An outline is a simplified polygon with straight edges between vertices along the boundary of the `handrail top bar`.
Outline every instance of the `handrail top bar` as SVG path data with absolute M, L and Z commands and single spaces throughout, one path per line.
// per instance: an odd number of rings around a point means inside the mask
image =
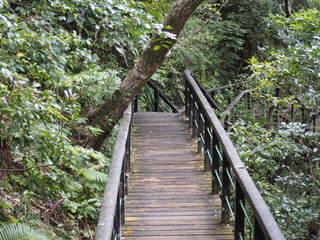
M 189 70 L 190 75 L 196 83 L 204 96 L 208 102 L 210 106 L 216 110 L 219 110 L 217 111 L 222 112 L 222 110 L 216 102 L 210 97 L 208 93 L 199 82 L 199 81 L 192 76 L 192 72 L 190 71 Z
M 179 111 L 171 102 L 162 92 L 158 87 L 156 84 L 157 82 L 155 80 L 151 79 L 147 82 L 147 85 L 153 89 L 154 91 L 158 91 L 159 93 L 159 95 L 164 102 L 169 106 L 174 113 L 179 113 Z
M 111 161 L 111 164 L 106 185 L 102 204 L 101 208 L 95 237 L 95 240 L 110 240 L 112 235 L 114 218 L 116 207 L 120 182 L 120 180 L 125 152 L 125 147 L 130 130 L 130 126 L 132 115 L 132 108 L 131 103 L 124 113 L 121 121 L 120 128 L 114 148 L 114 150 Z
M 192 76 L 190 70 L 185 70 L 184 72 L 187 80 L 194 90 L 205 112 L 203 113 L 205 114 L 221 144 L 224 152 L 237 178 L 240 185 L 248 200 L 249 201 L 262 230 L 267 238 L 267 239 L 278 240 L 285 240 L 285 239 L 270 211 L 257 188 L 246 169 L 230 139 L 216 115 L 210 105 Z

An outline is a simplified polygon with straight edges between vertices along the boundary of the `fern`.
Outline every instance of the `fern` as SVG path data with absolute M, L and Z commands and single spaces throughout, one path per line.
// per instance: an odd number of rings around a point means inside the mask
M 88 181 L 95 181 L 103 183 L 105 183 L 105 182 L 107 178 L 107 174 L 93 169 L 91 168 L 84 168 L 80 170 L 80 173 L 86 177 Z
M 7 224 L 0 228 L 0 240 L 49 240 L 49 238 L 43 234 L 30 227 L 29 225 L 20 223 L 14 223 L 10 224 Z
M 91 168 L 83 168 L 78 172 L 85 177 L 84 182 L 88 187 L 99 189 L 99 190 L 104 189 L 105 183 L 107 179 L 107 174 L 96 170 Z

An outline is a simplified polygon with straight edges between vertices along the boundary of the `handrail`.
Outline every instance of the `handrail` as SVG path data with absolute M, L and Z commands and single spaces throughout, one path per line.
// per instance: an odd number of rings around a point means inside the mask
M 177 113 L 179 112 L 178 110 L 170 101 L 160 90 L 155 84 L 156 82 L 152 80 L 151 80 L 147 83 L 149 87 L 150 87 L 154 90 L 155 94 L 155 110 L 159 111 L 159 97 L 170 107 L 173 113 Z
M 254 239 L 264 240 L 263 239 L 281 240 L 285 239 L 270 211 L 246 169 L 230 139 L 198 85 L 193 78 L 188 69 L 185 72 L 186 94 L 186 114 L 189 119 L 189 124 L 193 129 L 193 135 L 198 137 L 198 150 L 204 152 L 204 163 L 206 171 L 212 171 L 212 190 L 214 194 L 222 193 L 222 223 L 229 223 L 230 214 L 235 214 L 235 239 L 244 239 L 245 234 L 244 227 L 244 221 L 248 214 L 244 211 L 246 199 L 248 200 L 254 215 Z M 231 187 L 235 187 L 235 213 L 232 212 L 230 201 Z M 230 169 L 234 173 L 236 184 L 233 184 L 233 180 L 230 173 Z M 222 169 L 220 166 L 222 162 Z
M 96 230 L 95 240 L 102 240 L 121 239 L 121 227 L 124 223 L 125 213 L 125 195 L 127 195 L 127 186 L 128 188 L 126 172 L 127 174 L 130 170 L 130 141 L 132 118 L 132 106 L 130 105 L 124 113 L 121 121 L 120 128 L 114 149 L 109 172 L 102 205 L 100 211 L 97 229 Z
M 211 107 L 219 111 L 220 112 L 222 112 L 222 109 L 220 107 L 213 99 L 208 93 L 202 86 L 198 80 L 194 78 L 193 78 L 196 83 L 203 94 L 205 98 L 206 98 L 209 103 Z M 193 77 L 191 72 L 190 71 L 190 75 Z
M 156 85 L 156 82 L 151 79 L 147 82 L 147 84 L 154 92 L 154 104 L 153 111 L 158 112 L 160 111 L 159 103 L 160 103 L 159 99 L 161 98 L 170 108 L 173 113 L 178 113 L 179 111 L 170 101 L 161 91 Z M 138 112 L 138 95 L 137 95 L 134 101 L 134 112 Z

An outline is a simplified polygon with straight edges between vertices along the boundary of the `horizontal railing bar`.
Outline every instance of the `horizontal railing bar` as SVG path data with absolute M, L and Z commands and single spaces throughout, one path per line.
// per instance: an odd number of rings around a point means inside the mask
M 235 186 L 233 181 L 231 175 L 230 171 L 227 169 L 226 168 L 226 172 L 231 184 L 233 190 L 235 190 Z
M 200 113 L 200 117 L 203 123 L 205 122 L 205 120 L 202 113 Z
M 200 133 L 200 137 L 202 144 L 205 144 L 205 141 L 202 133 Z
M 197 129 L 199 126 L 197 122 L 195 118 L 194 123 Z
M 130 132 L 130 127 L 132 115 L 132 109 L 131 104 L 124 113 L 121 122 L 120 126 L 120 130 L 118 134 L 111 161 L 111 164 L 109 172 L 108 177 L 101 208 L 95 238 L 95 240 L 110 240 L 112 236 L 113 226 L 115 213 L 120 183 L 120 179 L 121 175 L 124 158 L 126 150 L 126 144 L 129 132 Z
M 232 208 L 230 202 L 228 198 L 225 198 L 229 211 L 233 219 L 235 218 L 235 216 L 232 210 Z
M 151 87 L 154 91 L 158 91 L 159 93 L 160 98 L 170 107 L 173 113 L 178 113 L 179 111 L 171 102 L 161 91 L 153 82 L 154 82 L 153 80 L 149 80 L 147 83 L 149 87 Z
M 218 181 L 221 188 L 222 188 L 222 182 L 218 173 L 216 169 L 214 172 Z
M 208 133 L 210 137 L 210 139 L 213 139 L 213 136 L 209 128 L 206 129 L 206 130 Z
M 194 102 L 194 104 L 197 110 L 199 109 L 197 102 Z
M 239 236 L 240 240 L 244 240 L 241 233 L 239 233 L 238 238 Z
M 211 165 L 213 162 L 213 160 L 209 149 L 208 148 L 206 152 L 209 158 Z
M 193 78 L 189 70 L 185 70 L 186 82 L 187 80 L 199 100 L 200 104 L 203 108 L 204 113 L 211 125 L 218 139 L 234 173 L 245 195 L 249 202 L 251 207 L 262 230 L 267 239 L 272 239 L 283 240 L 285 239 L 270 211 L 257 188 L 246 169 L 237 152 L 230 139 L 219 120 L 215 114 L 207 100 L 200 89 L 198 85 Z
M 221 161 L 223 160 L 222 155 L 218 147 L 218 145 L 215 145 L 215 149 L 218 154 L 220 162 Z
M 242 200 L 239 201 L 239 205 L 240 205 L 246 219 L 249 225 L 251 231 L 255 230 L 254 229 L 250 219 L 244 205 L 243 204 Z

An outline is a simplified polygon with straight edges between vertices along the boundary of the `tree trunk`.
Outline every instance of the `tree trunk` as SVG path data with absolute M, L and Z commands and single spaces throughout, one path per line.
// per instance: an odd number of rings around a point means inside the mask
M 158 35 L 154 36 L 140 58 L 138 62 L 122 82 L 120 89 L 117 90 L 112 98 L 107 100 L 102 104 L 101 108 L 88 116 L 88 122 L 92 125 L 100 128 L 103 130 L 103 134 L 90 138 L 86 146 L 98 150 L 106 137 L 110 132 L 117 121 L 128 106 L 155 72 L 163 63 L 170 49 L 176 42 L 188 19 L 195 10 L 204 0 L 177 0 L 171 11 L 163 23 L 163 31 L 176 35 L 175 39 Z
M 291 0 L 285 0 L 285 6 L 286 16 L 288 19 L 291 15 L 291 8 L 292 4 Z

